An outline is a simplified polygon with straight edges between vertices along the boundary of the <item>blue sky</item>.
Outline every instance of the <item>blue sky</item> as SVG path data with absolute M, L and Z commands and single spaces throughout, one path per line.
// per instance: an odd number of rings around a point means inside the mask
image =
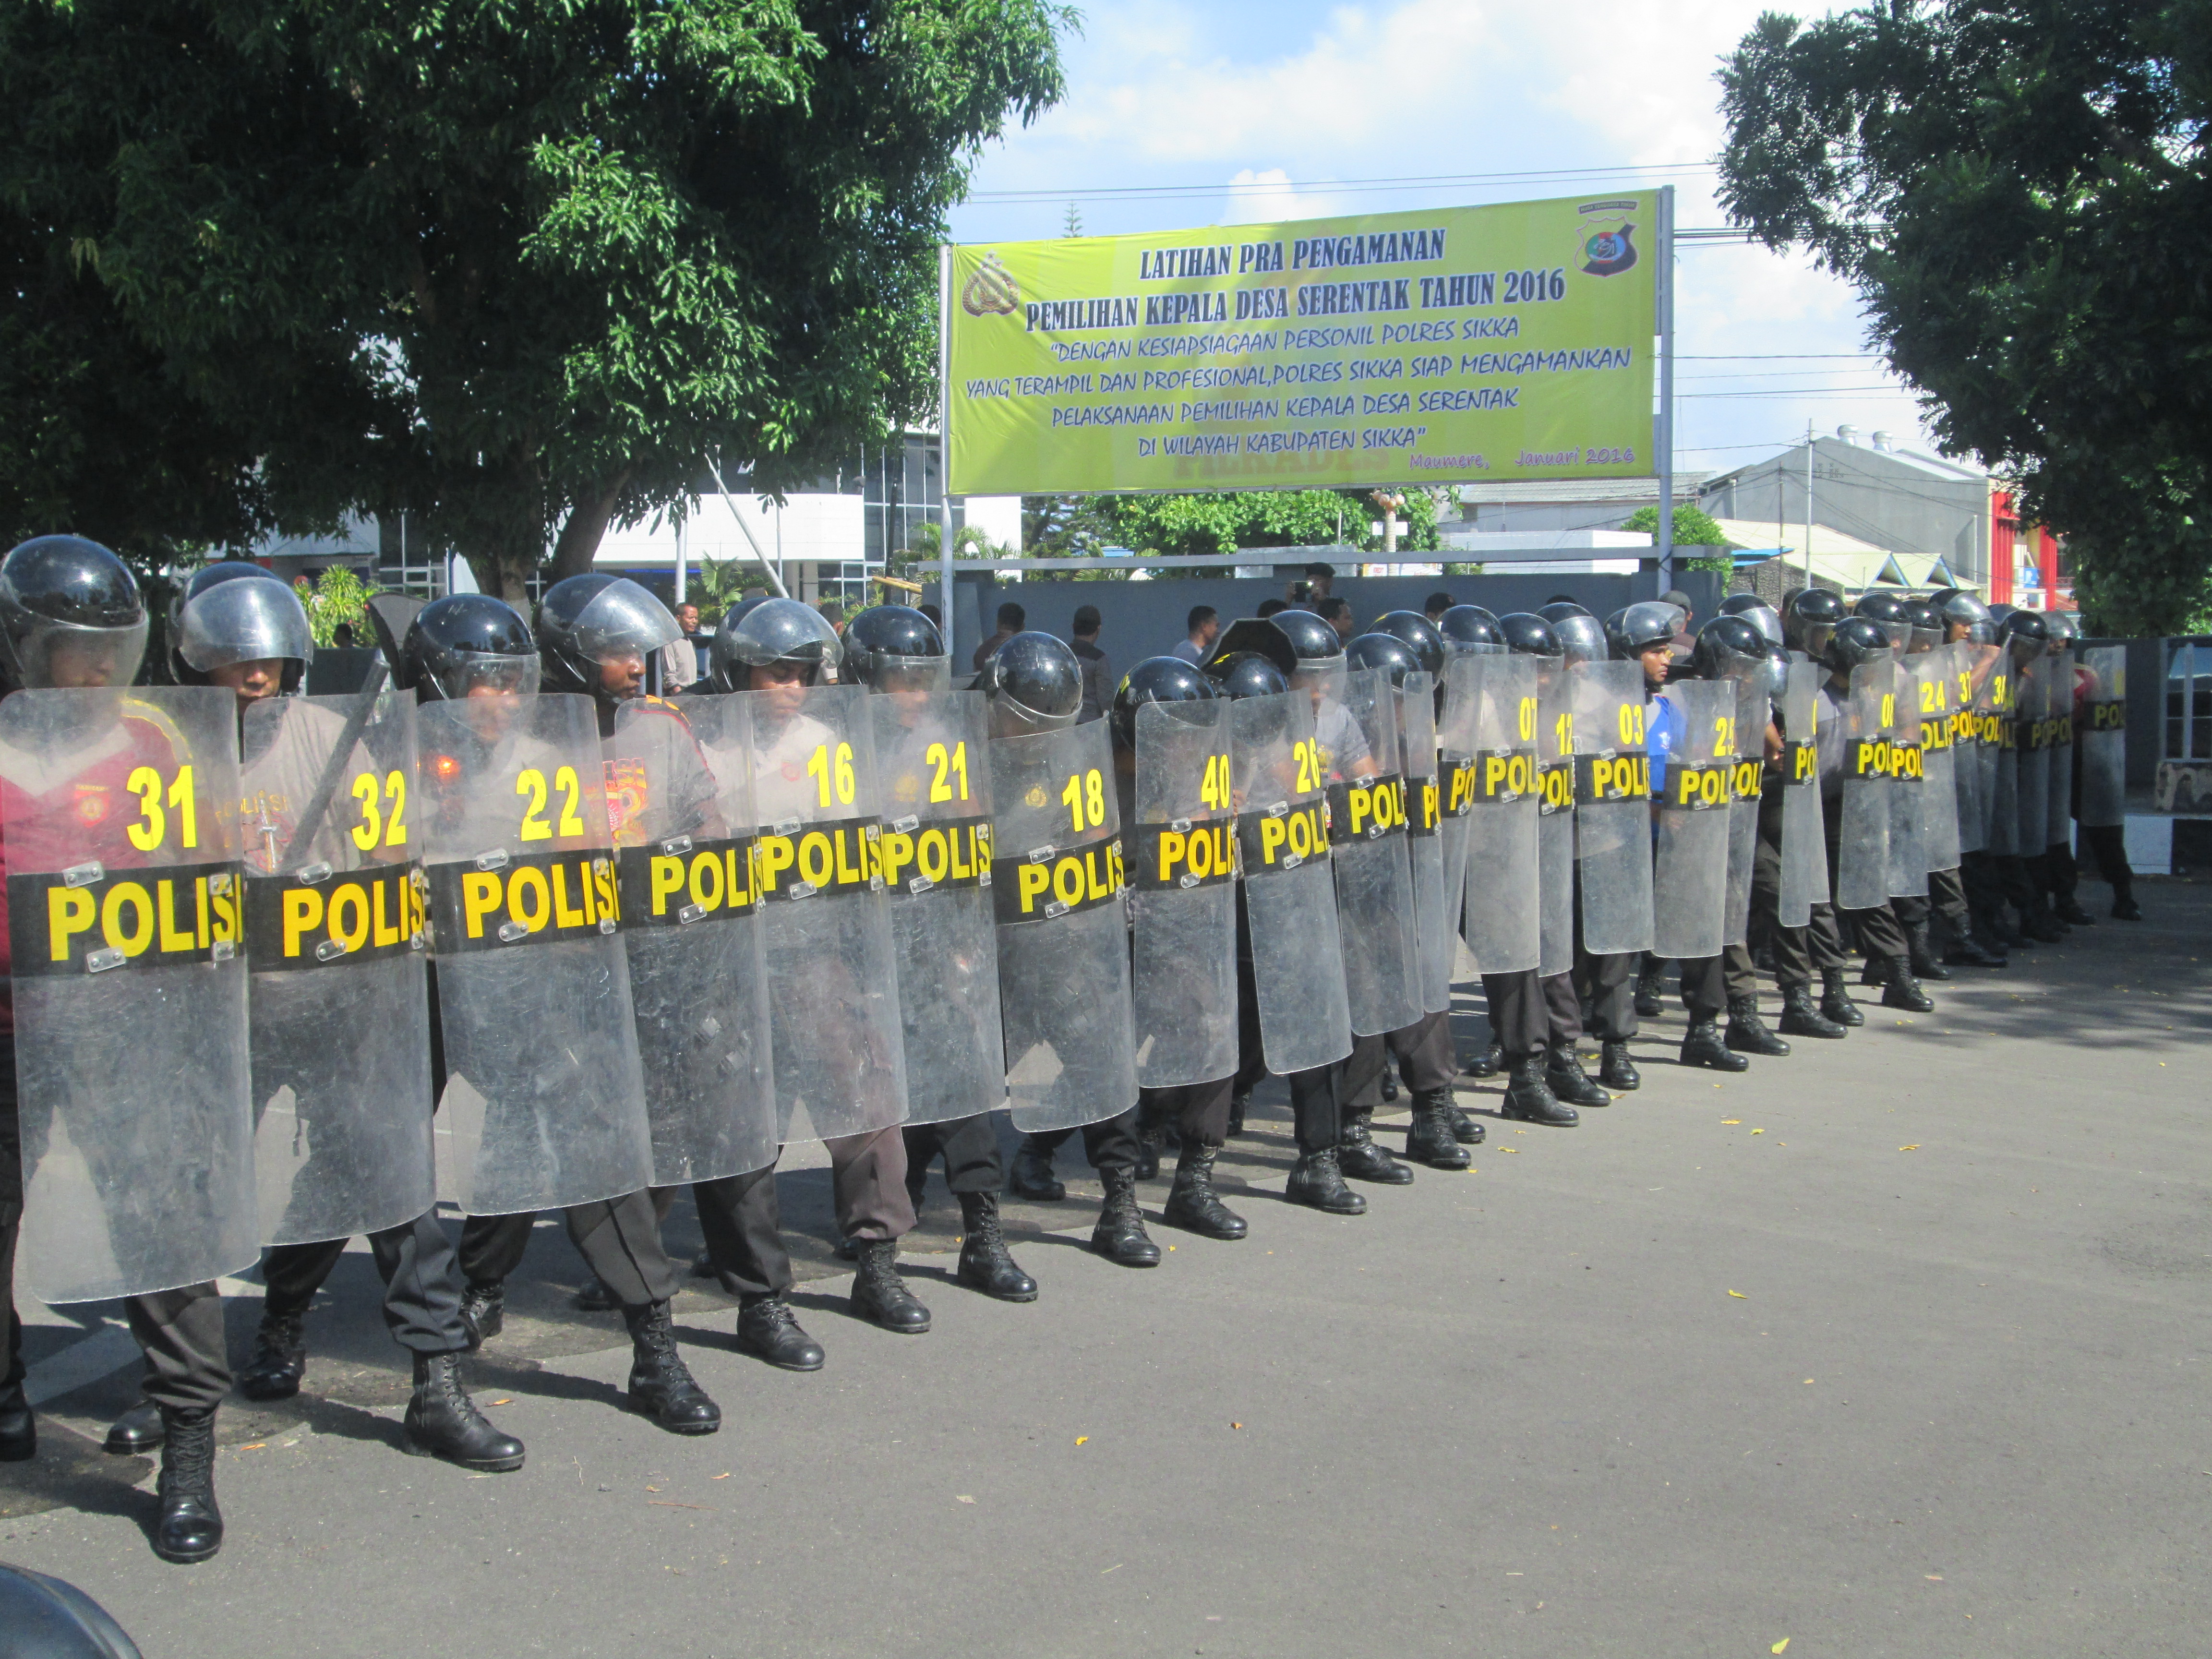
M 987 151 L 953 230 L 961 241 L 1057 236 L 1071 200 L 1092 234 L 1583 193 L 1604 180 L 1677 185 L 1679 226 L 1721 226 L 1711 163 L 1723 137 L 1714 70 L 1763 9 L 1757 0 L 1685 0 L 1663 7 L 1621 0 L 1414 0 L 1358 6 L 1227 0 L 1196 6 L 1129 0 L 1091 12 L 1064 48 L 1070 93 L 1058 109 Z M 1678 253 L 1678 466 L 1722 471 L 1802 438 L 1808 418 L 1825 432 L 1844 422 L 1923 444 L 1914 402 L 1866 351 L 1863 321 L 1851 291 L 1803 259 L 1741 245 L 1686 243 Z M 1344 181 L 1568 172 L 1582 176 L 1376 188 Z M 1190 193 L 1132 198 L 1085 193 L 1171 187 Z

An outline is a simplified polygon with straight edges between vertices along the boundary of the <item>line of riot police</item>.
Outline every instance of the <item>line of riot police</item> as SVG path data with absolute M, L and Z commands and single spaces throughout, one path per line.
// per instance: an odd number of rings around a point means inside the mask
M 1334 1215 L 1368 1207 L 1349 1181 L 1401 1186 L 1414 1177 L 1371 1127 L 1392 1069 L 1412 1094 L 1406 1159 L 1459 1170 L 1484 1131 L 1454 1103 L 1453 988 L 1463 950 L 1480 974 L 1492 1037 L 1468 1070 L 1507 1073 L 1506 1115 L 1562 1127 L 1640 1082 L 1629 1050 L 1656 963 L 1680 963 L 1687 1063 L 1733 1071 L 1789 1047 L 1759 1016 L 1753 950 L 1771 950 L 1787 1034 L 1835 1038 L 1860 1019 L 1843 982 L 1852 940 L 1891 1006 L 1925 1010 L 1938 921 L 1954 959 L 1989 960 L 2010 903 L 2038 937 L 2051 928 L 2047 848 L 2066 815 L 2064 651 L 2017 615 L 1994 630 L 1968 595 L 1945 595 L 1924 629 L 1801 593 L 1787 618 L 1735 600 L 1674 664 L 1678 611 L 1395 613 L 1349 641 L 1307 611 L 1235 623 L 1203 663 L 1150 658 L 1123 678 L 1108 720 L 1081 724 L 1081 665 L 1054 637 L 1016 634 L 961 688 L 935 625 L 902 606 L 864 611 L 841 637 L 803 604 L 754 599 L 723 617 L 702 682 L 671 700 L 653 683 L 677 622 L 635 583 L 592 574 L 548 590 L 537 623 L 483 594 L 379 613 L 385 651 L 357 693 L 301 696 L 313 643 L 297 598 L 256 565 L 221 563 L 195 574 L 172 617 L 174 686 L 137 686 L 147 617 L 128 569 L 94 543 L 50 536 L 0 561 L 0 821 L 8 862 L 9 1019 L 1 1272 L 50 1303 L 122 1297 L 147 1358 L 144 1405 L 114 1425 L 111 1450 L 161 1450 L 160 1553 L 189 1562 L 217 1551 L 213 1417 L 231 1384 L 258 1401 L 296 1393 L 307 1360 L 307 1310 L 351 1237 L 368 1237 L 392 1336 L 413 1358 L 406 1448 L 490 1474 L 525 1459 L 467 1394 L 459 1357 L 495 1333 L 536 1215 L 555 1209 L 633 1340 L 627 1404 L 674 1434 L 714 1433 L 721 1416 L 678 1351 L 662 1220 L 688 1185 L 707 1245 L 695 1268 L 737 1297 L 739 1350 L 799 1371 L 824 1360 L 792 1312 L 774 1170 L 787 1144 L 825 1146 L 860 1316 L 902 1334 L 931 1325 L 896 1261 L 938 1160 L 963 1212 L 957 1283 L 1013 1304 L 1039 1294 L 1006 1246 L 999 1197 L 1061 1200 L 1054 1152 L 1078 1133 L 1105 1194 L 1091 1247 L 1132 1268 L 1160 1262 L 1137 1196 L 1163 1137 L 1179 1147 L 1164 1222 L 1224 1242 L 1249 1232 L 1215 1187 L 1214 1163 L 1260 1077 L 1287 1079 L 1297 1150 L 1288 1197 Z M 258 1267 L 267 1292 L 251 1359 L 232 1377 L 216 1280 Z M 35 1451 L 13 1304 L 0 1457 Z M 2118 790 L 2101 747 L 2083 745 L 2084 806 Z M 466 1217 L 456 1240 L 435 1213 L 441 1194 Z

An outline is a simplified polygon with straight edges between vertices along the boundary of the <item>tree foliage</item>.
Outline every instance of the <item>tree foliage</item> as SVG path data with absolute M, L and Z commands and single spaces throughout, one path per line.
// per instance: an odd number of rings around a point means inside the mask
M 1672 517 L 1674 544 L 1677 547 L 1705 546 L 1726 547 L 1732 544 L 1716 520 L 1692 503 L 1679 503 L 1674 507 Z M 1659 526 L 1658 508 L 1656 504 L 1641 508 L 1630 515 L 1620 526 L 1624 532 L 1656 534 Z
M 554 575 L 586 568 L 605 528 L 684 506 L 704 454 L 744 461 L 765 492 L 792 487 L 933 404 L 935 248 L 978 144 L 1059 97 L 1056 35 L 1068 15 L 1042 0 L 10 0 L 0 12 L 0 88 L 15 118 L 14 142 L 0 153 L 0 197 L 35 228 L 37 251 L 87 270 L 174 381 L 220 420 L 251 431 L 271 505 L 288 525 L 332 524 L 343 511 L 405 508 L 429 540 L 465 552 L 482 585 L 514 599 L 557 533 Z
M 2172 631 L 2203 617 L 2212 602 L 2212 272 L 2200 243 L 2212 210 L 2205 119 L 2212 109 L 2212 0 L 1881 0 L 1809 24 L 1769 13 L 1745 39 L 1721 71 L 1728 136 L 1721 198 L 1734 218 L 1773 247 L 1802 243 L 1861 290 L 1875 341 L 1923 394 L 1940 441 L 2017 480 L 2024 511 L 2068 535 L 2080 592 L 2099 628 L 2121 632 Z

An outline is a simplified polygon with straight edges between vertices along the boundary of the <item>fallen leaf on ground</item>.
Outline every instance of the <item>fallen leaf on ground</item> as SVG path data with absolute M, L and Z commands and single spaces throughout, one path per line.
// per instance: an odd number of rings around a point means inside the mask
M 1920 1150 L 1920 1144 L 1915 1143 L 1899 1146 L 1898 1150 L 1901 1152 Z
M 1089 1436 L 1077 1437 L 1074 1443 L 1078 1447 L 1086 1443 Z
M 1778 1655 L 1785 1651 L 1789 1644 L 1790 1638 L 1785 1637 L 1771 1647 L 1770 1653 Z
M 976 1501 L 973 1496 L 968 1495 L 957 1495 L 956 1501 L 964 1504 L 973 1504 Z
M 1736 1126 L 1741 1124 L 1741 1120 L 1722 1120 L 1723 1126 Z
M 1726 1292 L 1729 1297 L 1742 1299 L 1748 1299 L 1746 1294 L 1731 1289 Z

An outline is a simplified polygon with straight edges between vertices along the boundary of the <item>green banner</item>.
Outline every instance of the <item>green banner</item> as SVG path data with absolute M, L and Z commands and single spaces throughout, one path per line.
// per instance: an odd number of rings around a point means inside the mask
M 1073 493 L 1652 476 L 1652 453 L 1656 195 L 1646 193 L 1122 236 L 958 246 L 952 250 L 949 393 L 951 492 L 957 494 Z

